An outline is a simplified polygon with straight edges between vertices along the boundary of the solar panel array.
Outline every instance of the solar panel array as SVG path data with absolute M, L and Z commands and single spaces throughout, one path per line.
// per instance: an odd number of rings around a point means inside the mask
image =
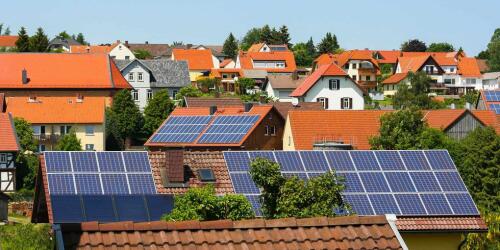
M 489 109 L 493 111 L 498 115 L 500 115 L 500 103 L 495 103 L 493 104 L 489 104 Z
M 255 124 L 259 119 L 259 115 L 220 115 L 216 116 L 175 116 L 169 117 L 166 121 L 151 138 L 151 143 L 195 143 L 197 139 L 199 144 L 212 144 L 216 143 L 229 144 L 239 143 Z
M 248 172 L 251 159 L 258 157 L 263 157 L 279 163 L 283 176 L 296 176 L 305 180 L 315 177 L 333 169 L 339 175 L 345 177 L 346 188 L 342 194 L 345 201 L 349 203 L 358 215 L 370 215 L 391 214 L 412 216 L 427 215 L 479 215 L 478 211 L 461 178 L 448 152 L 443 150 L 411 151 L 353 151 L 232 151 L 224 152 L 224 157 L 228 168 L 235 192 L 245 195 L 255 209 L 256 213 L 260 214 L 259 196 L 260 192 Z
M 151 168 L 147 152 L 88 152 L 84 151 L 76 152 L 55 152 L 44 152 L 45 162 L 47 173 L 49 192 L 52 195 L 67 195 L 71 194 L 100 195 L 146 194 L 156 194 L 156 188 L 153 180 Z
M 500 91 L 496 90 L 488 90 L 490 91 L 485 91 L 483 92 L 485 96 L 486 100 L 486 101 L 491 102 L 500 102 Z

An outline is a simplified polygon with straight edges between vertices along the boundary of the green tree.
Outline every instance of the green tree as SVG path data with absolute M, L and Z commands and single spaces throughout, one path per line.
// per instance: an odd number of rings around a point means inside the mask
M 69 39 L 72 37 L 65 31 L 63 31 L 59 33 L 56 37 L 62 39 Z
M 316 47 L 315 47 L 312 37 L 310 37 L 310 38 L 306 44 L 307 51 L 308 55 L 309 55 L 313 58 L 315 58 L 317 55 Z
M 280 193 L 280 189 L 287 180 L 281 175 L 280 168 L 279 164 L 264 158 L 255 158 L 251 163 L 250 170 L 250 174 L 252 178 L 255 183 L 261 190 L 261 207 L 262 213 L 265 218 L 276 218 L 277 212 L 278 201 Z
M 484 50 L 480 52 L 476 57 L 478 59 L 488 60 L 489 59 L 489 55 L 488 50 Z
M 214 78 L 204 78 L 197 80 L 197 85 L 199 89 L 201 89 L 202 92 L 207 93 L 215 89 L 217 92 L 218 82 L 219 84 L 218 79 Z
M 296 63 L 299 66 L 311 66 L 314 59 L 314 57 L 310 54 L 306 43 L 298 43 L 294 45 L 292 49 L 295 57 Z
M 259 28 L 253 28 L 249 30 L 241 40 L 240 48 L 245 51 L 247 50 L 254 44 L 261 42 L 261 29 Z
M 16 190 L 25 189 L 33 189 L 35 180 L 36 172 L 38 165 L 38 158 L 33 152 L 37 150 L 37 143 L 34 139 L 34 132 L 30 124 L 25 120 L 21 118 L 14 118 L 14 123 L 18 139 L 21 149 L 19 153 L 16 158 L 16 180 L 18 180 L 16 183 Z
M 286 25 L 282 25 L 276 35 L 277 36 L 275 39 L 277 44 L 286 44 L 290 50 L 292 48 L 293 44 L 290 43 L 291 40 L 290 35 L 288 29 Z
M 253 89 L 256 84 L 255 80 L 251 78 L 247 78 L 241 77 L 243 78 L 239 78 L 237 82 L 235 84 L 235 88 L 237 89 L 237 93 L 240 94 L 244 95 L 248 92 L 246 91 L 249 90 Z
M 131 94 L 129 90 L 119 90 L 114 97 L 113 102 L 111 108 L 108 113 L 110 122 L 110 126 L 116 138 L 123 142 L 126 149 L 130 144 L 132 139 L 140 136 L 142 131 L 141 131 L 144 123 L 144 119 L 137 106 L 133 100 Z
M 64 135 L 59 141 L 56 146 L 56 150 L 63 151 L 81 151 L 82 149 L 81 140 L 77 138 L 76 134 L 73 130 L 69 133 Z
M 337 49 L 341 48 L 340 47 L 337 40 L 337 37 L 329 32 L 328 32 L 318 45 L 318 51 L 320 54 L 329 53 L 335 53 Z
M 169 94 L 167 90 L 162 90 L 155 93 L 152 99 L 149 100 L 144 110 L 144 131 L 147 135 L 151 135 L 162 123 L 174 109 L 174 102 L 170 99 Z
M 487 63 L 489 67 L 489 70 L 493 72 L 496 71 L 500 71 L 500 28 L 497 28 L 495 31 L 487 48 L 488 54 L 489 54 Z
M 147 50 L 141 49 L 137 49 L 133 51 L 135 57 L 138 59 L 144 60 L 145 59 L 151 59 L 152 57 L 151 53 Z
M 273 44 L 273 38 L 274 40 L 273 32 L 270 27 L 270 26 L 266 24 L 261 28 L 260 41 L 261 42 L 268 44 Z
M 222 52 L 228 57 L 234 59 L 236 58 L 238 51 L 238 43 L 236 39 L 232 33 L 230 33 L 223 45 L 223 47 Z
M 404 52 L 425 52 L 427 49 L 427 47 L 425 43 L 424 42 L 417 39 L 412 39 L 405 42 L 401 45 L 401 50 Z
M 419 108 L 430 108 L 431 104 L 431 98 L 429 97 L 430 87 L 431 78 L 423 72 L 416 72 L 418 73 L 409 72 L 407 77 L 408 77 L 410 83 L 410 87 L 406 84 L 401 84 L 398 86 L 398 90 L 394 96 L 393 101 L 394 107 L 397 109 L 414 107 Z
M 23 27 L 21 27 L 20 32 L 19 30 L 18 37 L 19 37 L 15 44 L 18 52 L 29 52 L 30 50 L 30 38 L 26 31 L 27 30 Z
M 36 34 L 29 39 L 30 49 L 31 52 L 46 52 L 49 44 L 48 38 L 41 27 L 40 26 L 37 30 Z
M 82 33 L 78 33 L 75 40 L 81 44 L 83 45 L 87 45 L 89 44 L 85 39 L 84 35 Z
M 4 35 L 11 35 L 11 32 L 10 27 L 7 27 L 5 30 Z
M 235 220 L 250 219 L 256 217 L 248 200 L 243 195 L 227 194 L 223 196 L 217 196 L 214 188 L 211 184 L 200 188 L 197 187 L 189 189 L 185 194 L 176 196 L 174 202 L 174 208 L 171 213 L 167 214 L 162 217 L 163 220 L 172 221 L 197 220 L 203 221 L 210 220 L 215 220 L 228 219 Z
M 455 51 L 455 49 L 453 45 L 449 43 L 443 42 L 439 43 L 432 43 L 428 46 L 427 51 L 430 52 L 451 52 Z
M 179 103 L 180 106 L 184 106 L 184 98 L 187 97 L 199 97 L 203 95 L 203 94 L 199 89 L 195 87 L 190 85 L 182 88 L 179 91 L 176 95 L 175 98 Z

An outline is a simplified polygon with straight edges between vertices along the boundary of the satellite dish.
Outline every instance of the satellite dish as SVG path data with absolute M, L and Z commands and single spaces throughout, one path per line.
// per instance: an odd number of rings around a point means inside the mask
M 298 99 L 296 98 L 292 98 L 292 104 L 293 106 L 297 106 L 299 103 Z

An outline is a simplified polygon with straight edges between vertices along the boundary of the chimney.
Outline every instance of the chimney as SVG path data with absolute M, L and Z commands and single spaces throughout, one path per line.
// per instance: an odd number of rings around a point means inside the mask
M 28 84 L 29 79 L 28 79 L 27 75 L 27 71 L 28 70 L 24 69 L 22 71 L 22 83 L 24 84 Z
M 145 44 L 149 44 L 149 42 L 147 41 L 145 41 Z
M 210 106 L 210 115 L 214 115 L 217 111 L 217 106 Z
M 184 183 L 185 179 L 184 172 L 184 168 L 183 155 L 184 151 L 181 149 L 176 149 L 172 150 L 165 151 L 165 167 L 160 172 L 162 180 L 164 186 L 166 186 L 170 183 Z
M 189 49 L 194 46 L 192 45 L 194 44 L 188 44 L 186 45 L 188 50 Z
M 128 40 L 126 40 L 125 43 L 126 46 L 130 45 L 129 44 Z
M 244 103 L 244 112 L 248 112 L 252 109 L 253 105 L 254 104 L 250 103 L 246 102 L 248 103 Z
M 471 103 L 467 102 L 465 104 L 465 109 L 470 110 L 471 110 Z
M 116 40 L 116 43 L 121 43 L 121 41 L 120 40 Z

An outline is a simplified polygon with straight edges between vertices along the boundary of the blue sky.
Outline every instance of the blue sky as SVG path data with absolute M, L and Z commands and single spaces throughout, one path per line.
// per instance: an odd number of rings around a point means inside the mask
M 230 32 L 240 39 L 249 28 L 267 24 L 274 26 L 287 25 L 291 34 L 293 43 L 305 41 L 311 36 L 317 44 L 327 31 L 336 34 L 342 47 L 346 49 L 362 48 L 379 49 L 398 49 L 402 41 L 412 38 L 419 38 L 428 44 L 432 42 L 447 41 L 458 47 L 462 46 L 469 55 L 475 55 L 485 48 L 494 30 L 500 27 L 500 0 L 426 0 L 414 1 L 390 0 L 358 0 L 354 1 L 342 0 L 300 0 L 247 0 L 177 1 L 163 0 L 43 0 L 24 0 L 3 2 L 0 21 L 9 27 L 16 33 L 21 26 L 25 26 L 31 34 L 40 25 L 51 37 L 64 29 L 71 33 L 82 32 L 91 43 L 108 43 L 119 39 L 131 42 L 170 43 L 181 40 L 185 43 L 221 44 Z

